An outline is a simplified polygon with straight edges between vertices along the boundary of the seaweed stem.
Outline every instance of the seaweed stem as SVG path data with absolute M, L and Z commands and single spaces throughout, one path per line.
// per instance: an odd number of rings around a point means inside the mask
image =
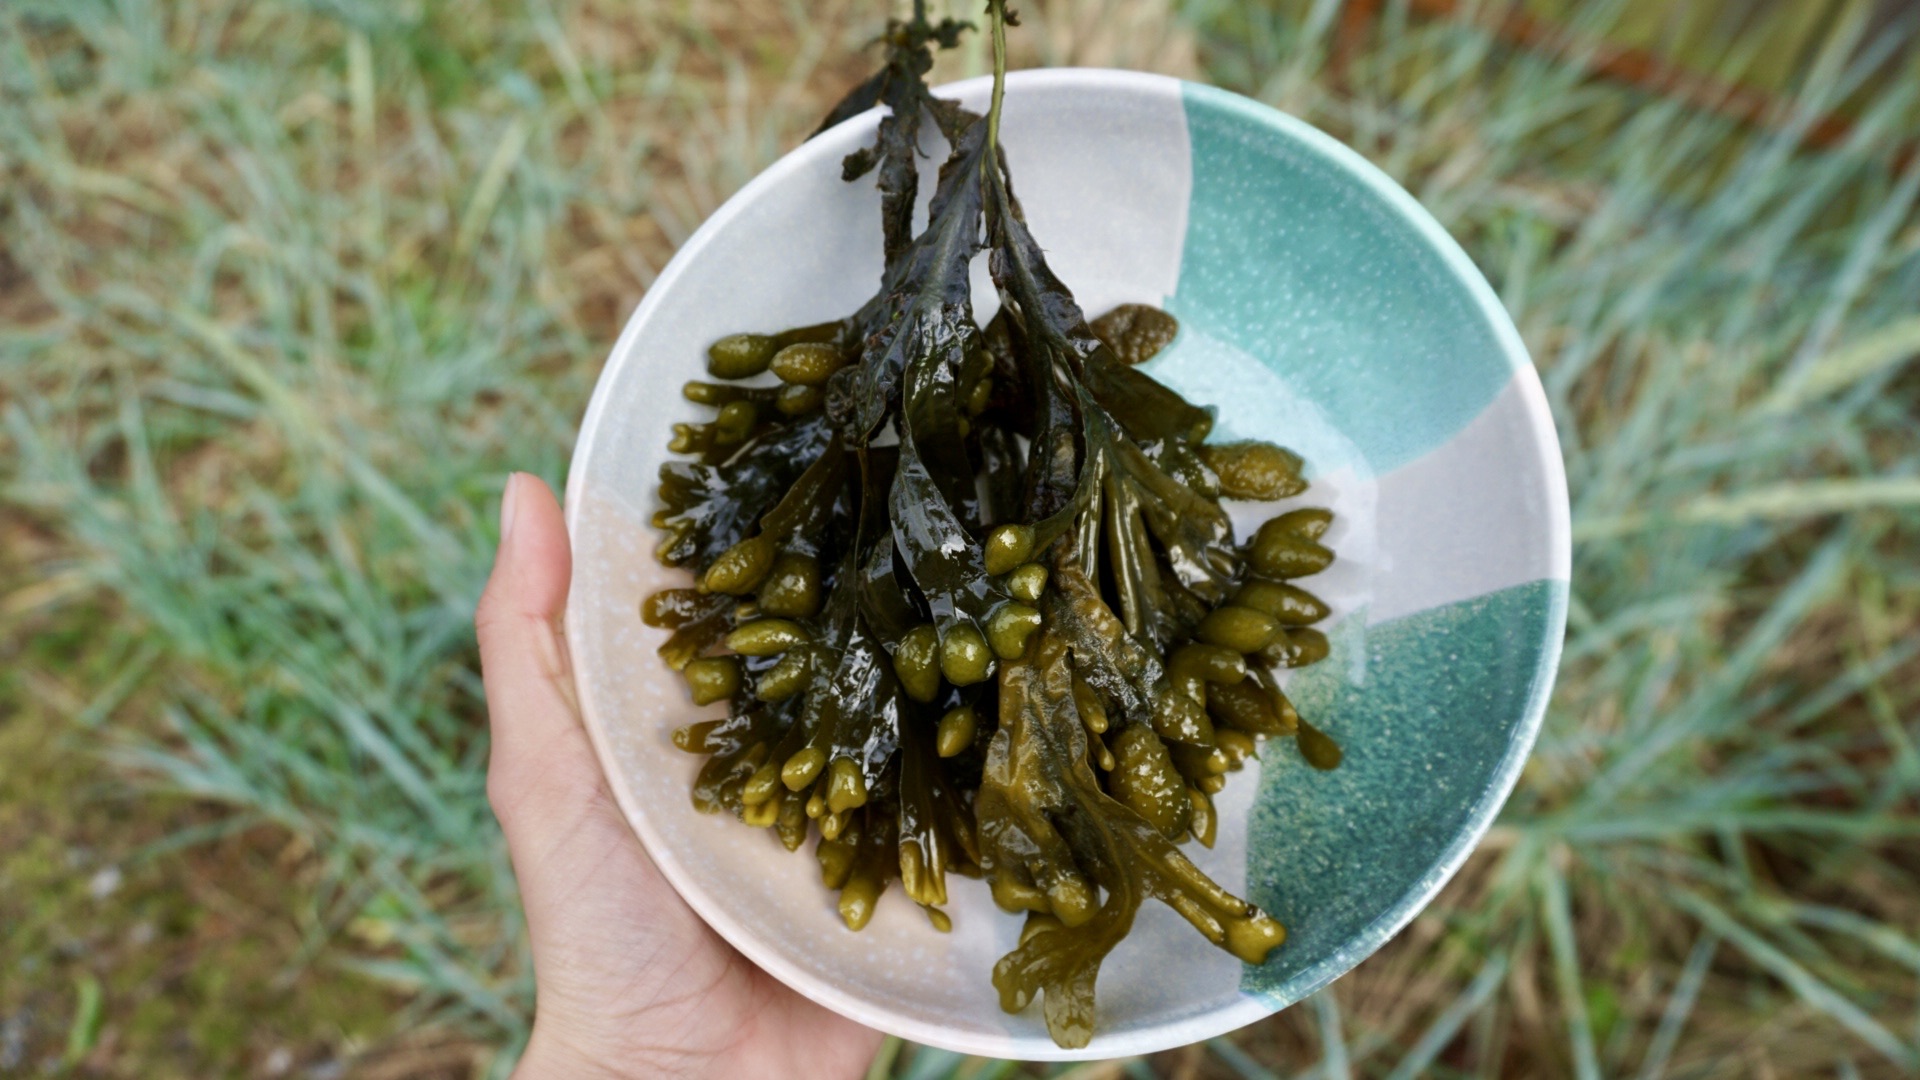
M 988 123 L 987 141 L 988 161 L 995 160 L 1005 87 L 1006 69 L 1006 46 L 1005 29 L 1006 15 L 1005 0 L 989 0 L 988 10 L 993 30 L 994 64 L 994 80 L 991 104 L 987 119 Z

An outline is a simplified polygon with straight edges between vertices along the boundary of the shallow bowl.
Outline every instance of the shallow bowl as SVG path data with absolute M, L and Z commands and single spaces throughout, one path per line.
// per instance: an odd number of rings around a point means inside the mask
M 1090 315 L 1129 300 L 1163 305 L 1181 320 L 1181 335 L 1147 370 L 1190 398 L 1218 409 L 1215 437 L 1272 439 L 1305 455 L 1314 484 L 1292 504 L 1331 506 L 1336 565 L 1309 583 L 1332 606 L 1330 659 L 1292 674 L 1287 689 L 1300 711 L 1344 746 L 1345 764 L 1326 774 L 1307 767 L 1291 744 L 1271 746 L 1220 795 L 1218 845 L 1187 848 L 1202 870 L 1283 920 L 1291 936 L 1262 966 L 1247 966 L 1209 945 L 1172 911 L 1151 902 L 1100 973 L 1097 1035 L 1085 1050 L 1063 1051 L 1049 1039 L 1038 1008 L 1004 1015 L 988 980 L 993 962 L 1015 944 L 1021 921 L 996 910 L 980 882 L 952 881 L 952 933 L 938 934 L 895 887 L 862 933 L 846 931 L 807 851 L 789 855 L 768 832 L 693 811 L 687 792 L 698 761 L 670 745 L 669 731 L 701 715 L 654 651 L 664 637 L 635 614 L 645 595 L 689 580 L 653 560 L 656 477 L 672 422 L 705 418 L 677 389 L 703 373 L 704 347 L 725 334 L 822 322 L 855 311 L 879 282 L 881 247 L 874 183 L 840 181 L 840 158 L 872 140 L 879 114 L 857 116 L 787 155 L 727 202 L 682 248 L 634 313 L 603 371 L 578 439 L 566 493 L 576 560 L 568 627 L 586 721 L 620 804 L 659 867 L 696 911 L 746 956 L 801 993 L 863 1023 L 920 1042 L 972 1054 L 1033 1060 L 1144 1054 L 1234 1030 L 1303 998 L 1367 957 L 1409 921 L 1459 867 L 1507 797 L 1534 740 L 1560 653 L 1569 568 L 1568 508 L 1559 448 L 1539 382 L 1509 317 L 1469 258 L 1411 196 L 1353 151 L 1302 122 L 1233 94 L 1171 78 L 1101 70 L 1046 70 L 1010 77 L 1002 135 L 1031 228 Z M 989 84 L 977 79 L 941 91 L 983 110 Z M 1275 511 L 1266 505 L 1235 516 L 1243 530 Z M 991 305 L 983 273 L 976 281 L 983 322 Z

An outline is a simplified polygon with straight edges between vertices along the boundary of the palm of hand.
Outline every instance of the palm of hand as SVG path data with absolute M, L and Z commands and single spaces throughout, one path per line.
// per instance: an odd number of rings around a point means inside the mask
M 516 474 L 504 500 L 501 549 L 477 618 L 493 736 L 487 790 L 507 837 L 527 916 L 539 999 L 533 1037 L 517 1075 L 525 1078 L 605 1076 L 735 1077 L 760 1075 L 846 1077 L 861 1075 L 880 1036 L 801 997 L 739 955 L 698 918 L 673 891 L 633 836 L 609 793 L 574 704 L 571 672 L 559 624 L 571 571 L 567 540 L 558 505 L 542 483 Z

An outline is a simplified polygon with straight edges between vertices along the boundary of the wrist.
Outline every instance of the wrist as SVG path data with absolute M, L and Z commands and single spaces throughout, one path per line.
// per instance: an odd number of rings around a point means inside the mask
M 620 1067 L 583 1051 L 567 1040 L 557 1037 L 536 1023 L 526 1048 L 512 1075 L 512 1080 L 626 1080 L 639 1074 L 626 1072 Z

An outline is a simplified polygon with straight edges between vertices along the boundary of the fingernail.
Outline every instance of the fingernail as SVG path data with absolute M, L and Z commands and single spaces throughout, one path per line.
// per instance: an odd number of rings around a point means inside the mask
M 505 484 L 500 511 L 500 547 L 505 549 L 513 529 L 516 513 L 517 494 L 520 486 L 520 474 L 510 473 Z

